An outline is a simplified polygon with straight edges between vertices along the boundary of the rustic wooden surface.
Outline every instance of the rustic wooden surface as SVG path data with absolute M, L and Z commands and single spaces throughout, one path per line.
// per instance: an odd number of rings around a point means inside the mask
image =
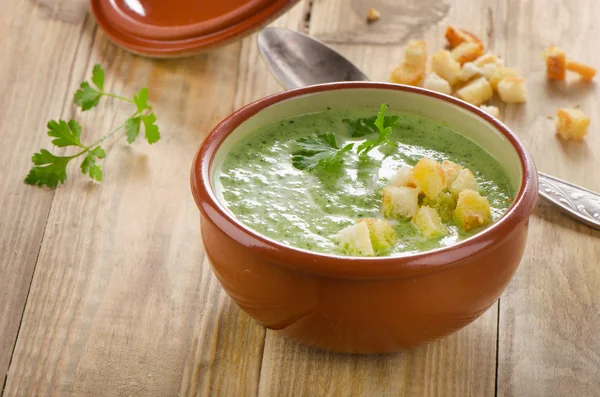
M 280 89 L 259 59 L 254 36 L 196 57 L 182 60 L 154 61 L 126 53 L 108 41 L 87 13 L 86 0 L 7 0 L 0 2 L 0 190 L 0 393 L 4 396 L 418 396 L 600 396 L 600 232 L 579 225 L 541 201 L 532 218 L 529 245 L 519 271 L 498 304 L 463 331 L 435 343 L 398 354 L 366 357 L 331 354 L 305 348 L 267 331 L 243 314 L 222 291 L 205 260 L 199 235 L 198 214 L 187 187 L 191 158 L 206 132 L 233 109 Z M 400 58 L 406 40 L 425 37 L 431 49 L 442 45 L 443 28 L 450 22 L 476 32 L 512 66 L 518 66 L 528 78 L 529 103 L 503 109 L 503 118 L 526 142 L 540 169 L 600 192 L 599 107 L 596 84 L 546 84 L 539 52 L 549 43 L 566 47 L 571 57 L 600 66 L 600 55 L 594 50 L 599 32 L 600 5 L 590 1 L 500 0 L 313 0 L 304 0 L 277 21 L 277 25 L 305 31 L 335 46 L 375 80 L 383 80 Z M 23 185 L 33 151 L 48 146 L 43 127 L 48 119 L 74 116 L 71 95 L 97 62 L 107 69 L 107 87 L 128 93 L 148 85 L 164 136 L 158 145 L 114 143 L 105 162 L 105 182 L 92 185 L 72 168 L 67 185 L 53 191 Z M 591 134 L 584 143 L 563 142 L 554 138 L 552 122 L 547 117 L 563 105 L 580 105 L 592 118 Z M 79 116 L 89 137 L 99 135 L 128 115 L 128 108 L 106 100 L 95 111 Z M 367 26 L 363 18 L 369 6 L 383 10 L 383 19 Z

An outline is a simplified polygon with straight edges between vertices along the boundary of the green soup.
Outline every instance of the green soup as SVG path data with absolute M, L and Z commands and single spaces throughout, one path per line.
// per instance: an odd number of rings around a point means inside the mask
M 511 205 L 514 193 L 506 173 L 496 159 L 472 141 L 438 122 L 414 115 L 395 113 L 400 119 L 389 138 L 398 146 L 379 146 L 361 158 L 353 151 L 346 153 L 342 162 L 325 169 L 316 169 L 310 172 L 294 168 L 290 159 L 298 138 L 324 133 L 334 133 L 341 148 L 348 143 L 360 143 L 374 136 L 351 138 L 349 125 L 344 120 L 375 116 L 373 109 L 331 110 L 299 116 L 266 126 L 255 131 L 235 145 L 225 159 L 220 174 L 222 193 L 226 206 L 243 223 L 261 234 L 287 245 L 323 253 L 340 254 L 336 240 L 337 232 L 361 218 L 368 217 L 381 218 L 382 189 L 387 186 L 396 169 L 402 166 L 412 167 L 424 156 L 438 161 L 449 160 L 471 169 L 479 184 L 481 194 L 489 199 L 493 221 L 497 220 Z M 440 238 L 427 239 L 421 236 L 409 220 L 390 222 L 400 238 L 388 255 L 420 252 L 453 244 L 479 231 L 475 230 L 465 233 L 452 224 L 446 224 L 450 234 Z

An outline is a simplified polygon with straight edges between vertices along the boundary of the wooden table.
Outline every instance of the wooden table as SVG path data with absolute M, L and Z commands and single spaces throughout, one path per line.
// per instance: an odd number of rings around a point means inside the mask
M 200 239 L 198 213 L 189 190 L 189 168 L 195 151 L 208 130 L 233 110 L 267 94 L 281 90 L 259 58 L 254 36 L 193 58 L 157 61 L 134 56 L 116 47 L 97 29 L 84 0 L 1 0 L 0 5 L 0 353 L 0 386 L 4 396 L 396 396 L 600 396 L 600 232 L 576 223 L 541 201 L 532 218 L 527 253 L 514 279 L 498 303 L 473 324 L 454 335 L 427 346 L 391 355 L 358 357 L 315 351 L 282 339 L 251 320 L 229 300 L 210 271 Z M 519 0 L 317 0 L 301 2 L 274 24 L 305 31 L 335 46 L 374 79 L 385 80 L 390 69 L 401 59 L 403 46 L 410 38 L 425 38 L 432 49 L 441 47 L 444 27 L 451 22 L 475 32 L 510 65 L 519 67 L 528 79 L 529 101 L 525 106 L 503 106 L 502 118 L 526 142 L 540 169 L 600 192 L 600 107 L 596 84 L 546 84 L 541 50 L 552 43 L 565 47 L 571 57 L 599 66 L 600 3 L 591 1 Z M 147 85 L 164 137 L 157 145 L 114 143 L 104 164 L 105 182 L 92 184 L 73 167 L 67 184 L 53 191 L 23 185 L 33 151 L 49 146 L 44 124 L 51 118 L 78 117 L 90 137 L 99 136 L 128 115 L 129 108 L 107 100 L 87 114 L 75 113 L 71 95 L 97 62 L 107 68 L 107 85 L 113 91 L 131 93 Z M 580 105 L 593 119 L 589 138 L 582 143 L 557 140 L 550 117 L 559 106 Z M 380 8 L 384 18 L 370 26 L 363 23 L 367 8 Z

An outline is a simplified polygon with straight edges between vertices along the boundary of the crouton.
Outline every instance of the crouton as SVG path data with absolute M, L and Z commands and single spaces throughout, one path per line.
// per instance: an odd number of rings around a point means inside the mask
M 480 108 L 482 110 L 492 116 L 496 118 L 499 118 L 500 115 L 498 107 L 494 106 L 481 105 Z
M 402 84 L 406 85 L 417 86 L 423 79 L 425 72 L 425 68 L 415 67 L 403 62 L 391 72 L 390 77 L 390 81 L 397 84 Z
M 451 54 L 452 58 L 458 62 L 462 64 L 476 60 L 478 58 L 484 54 L 484 49 L 482 44 L 477 42 L 464 42 L 452 49 Z
M 478 76 L 482 74 L 482 72 L 481 68 L 477 67 L 473 62 L 467 62 L 462 65 L 462 67 L 459 76 L 458 75 L 459 80 L 465 82 L 471 80 L 473 77 Z
M 409 218 L 413 216 L 418 209 L 418 198 L 419 192 L 418 188 L 389 186 L 383 189 L 383 215 L 389 218 Z
M 440 217 L 434 208 L 424 206 L 419 209 L 411 221 L 417 228 L 422 236 L 426 238 L 440 237 L 448 234 L 448 231 L 442 222 Z
M 446 186 L 449 187 L 455 181 L 463 167 L 453 162 L 448 160 L 444 160 L 441 164 L 441 166 L 445 175 L 446 181 Z
M 453 220 L 453 213 L 456 207 L 456 199 L 448 190 L 444 190 L 433 199 L 425 197 L 422 202 L 422 206 L 428 206 L 434 208 L 437 212 L 441 218 L 443 222 L 447 222 Z
M 476 106 L 478 106 L 488 101 L 493 95 L 493 91 L 491 85 L 485 77 L 480 77 L 470 82 L 456 92 L 456 96 L 463 100 Z
M 590 118 L 578 109 L 573 109 L 561 108 L 557 110 L 556 129 L 558 135 L 564 139 L 581 140 L 587 135 L 587 129 L 590 124 Z
M 485 65 L 489 64 L 493 64 L 497 66 L 502 66 L 502 60 L 498 58 L 495 54 L 491 53 L 487 53 L 474 60 L 473 63 L 474 65 L 480 68 L 481 68 Z
M 375 255 L 378 255 L 384 253 L 393 247 L 394 243 L 397 241 L 398 237 L 395 231 L 386 219 L 365 218 L 360 220 L 357 222 L 367 224 L 372 247 Z
M 367 17 L 367 22 L 371 23 L 376 21 L 380 19 L 381 15 L 381 13 L 377 10 L 375 8 L 371 8 L 368 10 Z
M 475 191 L 479 191 L 479 187 L 474 175 L 473 174 L 470 169 L 466 168 L 461 169 L 456 178 L 449 188 L 450 192 L 455 196 L 459 196 L 460 192 L 467 189 Z
M 515 68 L 506 67 L 500 66 L 501 67 L 496 67 L 492 75 L 488 79 L 493 89 L 496 90 L 498 85 L 500 81 L 507 77 L 519 77 L 519 71 Z
M 391 177 L 390 184 L 391 186 L 402 187 L 416 187 L 414 186 L 410 186 L 409 181 L 410 168 L 408 167 L 401 167 L 396 170 L 396 172 L 392 178 Z
M 360 222 L 347 227 L 338 232 L 339 248 L 340 251 L 345 254 L 355 256 L 373 256 L 375 252 L 372 245 L 369 228 L 366 222 Z
M 480 68 L 483 76 L 489 81 L 496 72 L 497 70 L 500 66 L 496 64 L 492 63 L 487 63 L 489 64 L 485 64 Z
M 435 73 L 433 72 L 428 74 L 425 78 L 423 82 L 422 87 L 430 90 L 439 92 L 448 95 L 450 95 L 452 91 L 450 84 Z
M 490 205 L 488 199 L 482 196 L 477 192 L 469 189 L 465 189 L 459 193 L 456 209 L 454 211 L 454 216 L 455 222 L 463 231 L 467 232 L 473 229 L 487 225 L 492 221 Z
M 590 66 L 582 64 L 572 60 L 567 60 L 566 66 L 567 70 L 575 72 L 579 74 L 583 80 L 588 81 L 592 80 L 596 74 L 596 69 Z
M 546 62 L 546 72 L 548 79 L 560 80 L 564 80 L 566 76 L 566 56 L 565 51 L 556 46 L 552 46 L 545 49 L 542 54 Z
M 527 93 L 525 83 L 525 79 L 521 77 L 506 77 L 499 82 L 497 89 L 499 96 L 502 101 L 506 103 L 522 103 L 526 101 L 526 95 Z
M 481 43 L 481 41 L 478 37 L 471 33 L 463 29 L 458 28 L 453 26 L 448 26 L 445 33 L 445 36 L 451 49 L 454 48 L 464 42 L 470 42 Z
M 445 50 L 440 50 L 433 54 L 431 62 L 432 70 L 439 76 L 448 82 L 452 86 L 458 81 L 458 77 L 461 71 L 461 67 L 459 63 L 452 58 L 449 51 Z
M 446 187 L 446 180 L 444 172 L 440 164 L 434 160 L 427 158 L 422 158 L 413 168 L 410 173 L 410 181 L 416 184 L 416 185 L 427 197 L 434 198 Z
M 427 61 L 427 49 L 425 41 L 419 40 L 411 40 L 405 50 L 405 63 L 411 66 L 425 70 Z

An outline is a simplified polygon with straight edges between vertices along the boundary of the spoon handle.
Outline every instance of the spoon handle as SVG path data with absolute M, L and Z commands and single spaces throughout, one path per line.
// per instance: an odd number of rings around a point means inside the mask
M 562 180 L 540 172 L 539 175 L 539 193 L 545 198 L 558 206 L 571 216 L 592 227 L 600 230 L 600 194 L 591 191 L 576 185 L 568 183 Z

